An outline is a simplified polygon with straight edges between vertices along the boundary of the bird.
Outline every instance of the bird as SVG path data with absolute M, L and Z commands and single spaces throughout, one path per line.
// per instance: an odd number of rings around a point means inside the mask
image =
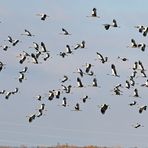
M 143 25 L 138 25 L 133 27 L 137 28 L 140 33 L 142 33 L 144 30 L 145 29 Z
M 62 84 L 61 86 L 62 86 L 64 91 L 66 92 L 64 93 L 70 93 L 71 91 L 72 86 L 70 85 L 66 86 Z
M 45 104 L 43 102 L 38 109 L 39 110 L 43 110 L 41 111 L 45 110 Z
M 41 42 L 41 52 L 47 52 L 47 50 L 44 42 Z
M 138 63 L 139 62 L 135 61 L 132 69 L 135 70 L 139 69 L 138 68 Z
M 108 58 L 109 57 L 103 57 L 102 54 L 101 54 L 98 52 L 96 52 L 98 59 L 101 60 L 102 64 L 103 63 L 107 62 Z
M 20 41 L 17 39 L 12 42 L 12 46 L 16 46 Z
M 127 79 L 126 82 L 125 87 L 128 89 L 130 89 L 130 83 Z
M 51 100 L 49 101 L 53 100 L 54 96 L 54 92 L 50 90 L 49 89 L 48 96 L 48 100 Z
M 36 98 L 38 101 L 41 101 L 42 97 L 41 95 L 37 95 Z
M 118 56 L 117 59 L 121 59 L 123 61 L 128 61 L 128 59 L 127 58 Z
M 68 106 L 66 97 L 63 97 L 62 104 L 63 108 L 64 107 Z
M 134 48 L 137 48 L 138 46 L 138 45 L 134 39 L 131 39 L 131 45 L 126 47 Z
M 117 74 L 116 68 L 114 64 L 111 64 L 112 75 L 118 77 L 120 76 Z
M 131 75 L 130 77 L 130 84 L 131 86 L 135 86 L 135 81 Z
M 139 97 L 138 90 L 137 88 L 134 89 L 134 93 L 133 97 Z
M 37 115 L 36 113 L 36 117 L 41 117 L 43 114 L 43 110 L 40 110 L 39 108 L 38 113 Z
M 18 73 L 26 73 L 28 69 L 28 67 L 26 65 L 23 70 Z
M 143 31 L 143 36 L 146 37 L 148 32 L 148 27 L 145 27 Z
M 117 24 L 117 22 L 114 18 L 113 20 L 112 27 L 119 27 Z
M 2 90 L 1 89 L 0 94 L 4 94 L 6 91 L 7 90 Z
M 11 94 L 15 94 L 18 93 L 19 89 L 16 87 L 14 91 L 11 92 Z
M 10 46 L 4 45 L 3 46 L 0 46 L 1 47 L 3 47 L 1 48 L 5 51 L 9 50 L 7 49 L 11 47 Z
M 139 72 L 141 72 L 143 78 L 144 76 L 146 79 L 147 76 L 144 70 L 143 69 Z
M 31 53 L 32 60 L 34 64 L 38 64 L 39 63 L 37 58 L 35 54 L 33 53 Z
M 128 105 L 133 106 L 137 104 L 137 102 L 135 101 L 132 102 Z
M 83 78 L 84 74 L 85 74 L 81 68 L 77 68 L 77 72 L 72 72 L 75 73 L 79 73 L 81 78 L 82 76 Z
M 63 35 L 71 35 L 66 29 L 62 28 L 62 31 L 63 33 L 62 33 Z M 61 33 L 60 34 L 61 34 Z
M 24 73 L 20 73 L 20 75 L 18 79 L 21 84 L 22 82 L 25 78 L 25 77 Z
M 46 54 L 45 52 L 45 57 L 43 59 L 45 62 L 50 56 L 51 55 L 47 52 Z
M 60 90 L 53 90 L 54 94 L 54 96 L 58 99 L 59 99 L 61 94 Z
M 120 27 L 117 25 L 117 21 L 114 19 L 113 18 L 112 24 L 103 24 L 106 30 L 109 30 L 110 27 Z
M 100 110 L 102 114 L 106 114 L 105 113 L 108 108 L 110 106 L 106 104 L 103 104 L 99 107 L 102 108 Z
M 88 95 L 85 95 L 85 96 L 81 98 L 84 104 L 85 102 L 86 104 L 86 100 L 91 98 L 88 97 Z
M 134 128 L 145 127 L 139 123 L 134 124 L 136 125 L 132 125 Z
M 59 52 L 61 53 L 57 54 L 63 58 L 68 55 L 64 52 Z
M 72 52 L 72 51 L 69 45 L 66 45 L 66 52 L 67 54 L 71 54 Z
M 144 105 L 139 108 L 139 112 L 140 114 L 145 110 L 146 112 L 147 107 L 148 106 Z
M 111 25 L 109 24 L 103 24 L 105 29 L 108 30 L 109 30 L 109 29 Z
M 144 53 L 146 46 L 146 44 L 145 43 L 141 43 L 137 45 L 139 49 L 140 47 L 141 51 L 143 51 Z
M 85 41 L 83 40 L 80 45 L 80 48 L 85 48 Z
M 36 118 L 36 114 L 33 114 L 29 116 L 25 116 L 28 117 L 29 124 L 30 123 Z
M 144 67 L 141 61 L 139 59 L 138 64 L 138 65 L 140 69 L 141 70 L 145 71 Z
M 25 33 L 20 34 L 22 35 L 31 36 L 29 37 L 34 36 L 36 35 L 31 34 L 31 32 L 26 29 L 24 31 Z
M 77 78 L 77 86 L 80 88 L 84 87 L 80 78 L 78 76 Z
M 101 17 L 97 15 L 97 9 L 95 8 L 93 8 L 90 16 L 86 16 L 89 17 L 94 17 L 99 18 Z
M 5 64 L 4 63 L 0 61 L 0 71 L 2 71 L 5 67 L 4 66 Z
M 148 87 L 148 78 L 144 84 L 141 84 L 141 86 Z
M 136 77 L 137 71 L 134 70 L 131 75 L 131 77 L 132 79 Z
M 13 40 L 11 36 L 8 36 L 8 41 L 11 43 L 13 43 Z
M 63 83 L 67 81 L 68 80 L 68 76 L 64 75 L 63 80 L 62 78 L 61 83 Z
M 45 21 L 47 17 L 49 17 L 47 14 L 43 13 L 39 14 L 35 14 L 38 16 L 41 16 L 41 20 L 44 21 Z
M 95 78 L 93 78 L 92 88 L 93 87 L 98 87 L 97 83 L 97 79 Z
M 86 63 L 86 67 L 85 72 L 88 73 L 89 73 L 90 70 L 92 66 L 92 64 Z
M 11 97 L 12 92 L 6 92 L 5 99 L 9 99 L 10 95 Z
M 33 42 L 33 47 L 31 46 L 28 48 L 33 48 L 37 51 L 39 51 L 39 44 L 35 42 Z
M 80 107 L 79 103 L 75 103 L 77 104 L 74 106 L 75 111 L 81 111 L 80 108 Z

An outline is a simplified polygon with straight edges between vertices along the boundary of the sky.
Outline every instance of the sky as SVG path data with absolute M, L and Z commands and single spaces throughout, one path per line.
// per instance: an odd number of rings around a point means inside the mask
M 136 84 L 128 90 L 125 86 L 125 82 L 133 72 L 132 68 L 135 61 L 142 61 L 147 74 L 148 65 L 147 60 L 148 51 L 146 46 L 144 53 L 138 48 L 127 48 L 131 43 L 132 37 L 136 42 L 148 44 L 147 37 L 143 37 L 134 26 L 143 25 L 147 27 L 148 21 L 146 18 L 148 11 L 147 7 L 148 1 L 146 0 L 138 1 L 140 0 L 91 0 L 93 1 L 85 0 L 57 0 L 24 0 L 26 1 L 14 0 L 11 2 L 8 0 L 0 0 L 0 46 L 6 45 L 10 46 L 6 52 L 0 47 L 0 61 L 4 63 L 4 68 L 0 73 L 0 90 L 12 91 L 17 87 L 20 91 L 14 95 L 11 95 L 9 99 L 5 99 L 5 95 L 0 94 L 0 145 L 9 145 L 16 146 L 25 145 L 30 146 L 43 145 L 47 146 L 58 145 L 56 143 L 82 146 L 87 145 L 110 146 L 115 146 L 132 147 L 137 146 L 141 148 L 145 148 L 148 146 L 147 139 L 148 126 L 147 111 L 145 111 L 141 114 L 138 113 L 139 106 L 148 104 L 147 98 L 148 96 L 146 87 L 139 86 L 144 83 L 148 79 L 141 77 L 139 70 L 135 79 Z M 19 64 L 19 55 L 24 51 L 28 53 L 35 53 L 35 48 L 28 48 L 33 46 L 33 42 L 39 43 L 44 42 L 51 56 L 47 61 L 43 61 L 43 53 L 39 60 L 39 64 L 32 63 L 31 58 L 27 59 L 23 64 Z M 91 70 L 94 72 L 94 76 L 85 75 L 81 79 L 85 87 L 83 88 L 76 88 L 77 84 L 76 78 L 81 76 L 76 72 L 78 67 L 85 71 L 85 63 L 92 64 Z M 59 52 L 65 52 L 66 45 L 70 45 L 71 49 L 84 40 L 87 46 L 73 51 L 73 53 L 63 58 L 59 56 Z M 29 123 L 27 116 L 38 112 L 38 109 L 42 103 L 45 103 L 45 108 L 44 115 L 38 118 Z M 61 80 L 65 74 L 70 79 L 64 85 L 72 85 L 71 94 L 66 94 L 61 88 Z M 51 102 L 48 99 L 48 90 L 59 90 L 62 92 L 59 99 L 54 98 Z M 19 73 L 26 65 L 29 68 L 25 74 L 25 80 L 20 84 L 18 79 Z M 117 23 L 120 26 L 116 28 L 112 27 L 106 31 L 103 24 L 111 24 L 113 19 L 116 19 Z M 114 95 L 113 88 L 121 83 L 124 88 L 121 88 L 122 94 L 121 96 Z M 103 65 L 97 57 L 96 51 L 108 57 L 108 61 Z M 21 40 L 16 46 L 12 46 L 7 40 L 8 35 L 15 39 Z M 104 115 L 101 114 L 99 106 L 105 103 L 109 105 L 109 108 Z M 111 64 L 115 65 L 120 77 L 111 76 Z M 93 18 L 89 17 L 93 8 L 97 8 L 97 14 L 101 18 Z M 36 14 L 44 13 L 50 16 L 44 22 Z M 94 77 L 97 78 L 98 85 L 101 86 L 96 88 L 87 86 L 91 85 Z M 61 105 L 63 97 L 66 97 L 69 105 L 66 108 Z M 20 34 L 24 33 L 24 29 L 29 30 L 34 36 L 30 37 Z M 141 98 L 136 98 L 132 97 L 135 88 L 137 88 Z M 79 103 L 82 111 L 72 111 L 76 103 Z M 81 98 L 87 94 L 90 98 L 84 104 Z M 64 27 L 71 35 L 66 36 L 61 34 Z M 128 104 L 135 100 L 139 103 L 131 108 Z M 132 127 L 138 122 L 145 127 L 136 128 Z M 129 61 L 123 61 L 117 58 L 118 56 L 122 57 L 126 57 Z M 43 98 L 40 102 L 35 97 L 42 94 Z

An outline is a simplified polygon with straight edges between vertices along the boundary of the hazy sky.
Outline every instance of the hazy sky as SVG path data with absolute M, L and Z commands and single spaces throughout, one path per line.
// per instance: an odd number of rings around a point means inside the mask
M 148 146 L 147 139 L 148 126 L 147 111 L 139 115 L 138 108 L 142 105 L 147 105 L 148 89 L 139 86 L 145 82 L 147 78 L 142 78 L 139 71 L 135 80 L 137 84 L 129 90 L 125 88 L 125 82 L 133 72 L 132 68 L 135 61 L 141 60 L 146 70 L 148 69 L 147 57 L 148 53 L 147 49 L 143 52 L 139 49 L 126 48 L 131 44 L 130 40 L 133 38 L 139 43 L 143 43 L 148 44 L 147 37 L 143 37 L 134 26 L 141 25 L 147 26 L 148 22 L 147 18 L 148 10 L 147 8 L 148 4 L 148 0 L 91 0 L 57 0 L 27 0 L 23 1 L 17 0 L 9 1 L 11 0 L 1 0 L 0 5 L 0 41 L 0 45 L 7 45 L 11 47 L 5 52 L 1 47 L 0 56 L 0 61 L 4 63 L 4 68 L 0 73 L 0 90 L 12 91 L 18 86 L 19 92 L 6 100 L 4 95 L 0 94 L 0 145 L 9 145 L 18 146 L 23 144 L 31 146 L 40 145 L 55 145 L 58 143 L 63 144 L 67 143 L 77 145 L 95 145 L 114 146 L 118 145 L 126 147 L 130 147 L 139 146 L 140 148 Z M 46 62 L 42 60 L 43 55 L 41 55 L 40 64 L 34 64 L 29 60 L 25 61 L 24 64 L 19 64 L 19 60 L 18 55 L 24 51 L 31 53 L 35 53 L 35 49 L 29 47 L 33 45 L 33 42 L 44 42 L 51 56 Z M 47 99 L 48 90 L 62 90 L 61 80 L 65 74 L 70 78 L 64 85 L 72 85 L 72 94 L 62 93 L 60 99 L 55 98 L 52 102 Z M 88 76 L 86 75 L 82 78 L 85 88 L 74 88 L 77 84 L 76 80 L 79 74 L 75 73 L 78 67 L 85 70 L 84 65 L 89 62 L 94 66 L 90 69 L 95 72 L 95 76 Z M 66 44 L 72 48 L 77 44 L 84 40 L 86 43 L 86 48 L 73 51 L 73 53 L 64 58 L 60 57 L 58 54 L 65 51 Z M 45 103 L 46 110 L 44 116 L 37 118 L 30 124 L 26 116 L 37 112 L 37 110 L 42 103 Z M 29 69 L 25 74 L 26 79 L 21 83 L 18 82 L 19 73 L 26 65 Z M 120 96 L 113 95 L 113 87 L 120 83 L 123 85 L 122 92 Z M 105 30 L 103 24 L 111 23 L 115 18 L 120 28 L 112 28 Z M 96 52 L 100 53 L 104 56 L 108 56 L 108 63 L 102 64 L 99 60 L 95 60 L 97 57 Z M 106 74 L 111 74 L 111 64 L 115 64 L 120 77 L 118 78 Z M 98 106 L 105 103 L 111 107 L 106 111 L 105 115 L 102 115 Z M 14 47 L 6 40 L 9 35 L 14 39 L 18 39 L 21 41 Z M 85 17 L 90 15 L 93 8 L 97 8 L 97 13 L 100 18 L 95 18 Z M 96 77 L 100 87 L 97 88 L 87 87 L 92 84 L 93 77 Z M 40 20 L 40 16 L 37 16 L 38 13 L 45 13 L 50 16 L 44 21 Z M 34 37 L 22 36 L 25 28 L 35 35 Z M 61 106 L 63 96 L 67 98 L 69 106 L 65 108 Z M 135 88 L 139 89 L 139 94 L 141 98 L 137 98 L 131 97 Z M 71 32 L 69 36 L 60 35 L 62 27 Z M 77 102 L 80 103 L 80 108 L 83 110 L 79 112 L 72 111 Z M 84 104 L 81 99 L 84 95 L 88 95 L 91 99 L 87 100 Z M 130 107 L 128 104 L 135 100 L 138 102 L 138 105 Z M 35 100 L 35 96 L 40 95 L 44 96 L 42 101 Z M 133 127 L 137 122 L 144 126 L 136 129 Z M 116 57 L 125 57 L 130 60 L 124 62 Z

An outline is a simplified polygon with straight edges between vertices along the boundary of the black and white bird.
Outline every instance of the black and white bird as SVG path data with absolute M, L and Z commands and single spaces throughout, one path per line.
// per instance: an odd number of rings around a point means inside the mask
M 143 25 L 138 25 L 133 27 L 137 28 L 140 33 L 142 33 L 144 30 L 145 29 Z
M 21 84 L 22 82 L 25 78 L 25 77 L 24 73 L 20 73 L 20 75 L 18 79 Z
M 48 96 L 48 100 L 52 101 L 54 97 L 54 92 L 50 90 L 49 89 Z
M 77 87 L 81 88 L 84 87 L 80 78 L 78 76 L 77 78 Z
M 148 32 L 148 27 L 145 27 L 143 31 L 143 36 L 146 37 Z
M 39 14 L 37 14 L 37 16 L 41 16 L 41 20 L 44 21 L 45 21 L 47 17 L 49 17 L 47 14 L 43 13 Z
M 86 100 L 90 99 L 88 95 L 85 95 L 85 96 L 81 98 L 84 104 L 85 102 L 86 104 Z
M 21 41 L 17 39 L 15 40 L 13 40 L 12 45 L 13 46 L 15 46 Z
M 92 87 L 98 87 L 97 80 L 98 79 L 94 78 L 93 79 Z
M 131 45 L 126 47 L 134 48 L 137 48 L 138 46 L 138 45 L 134 39 L 131 39 Z
M 29 124 L 30 123 L 36 118 L 36 114 L 33 114 L 29 116 L 25 116 L 28 117 Z
M 133 97 L 139 97 L 138 90 L 137 88 L 134 89 L 134 93 Z
M 80 107 L 79 103 L 76 103 L 75 108 L 74 106 L 75 111 L 81 111 L 80 108 Z
M 8 49 L 9 47 L 10 49 L 10 46 L 4 45 L 3 46 L 0 46 L 1 47 L 2 47 L 2 50 L 7 51 Z
M 26 29 L 24 31 L 25 33 L 20 34 L 22 35 L 31 36 L 29 37 L 34 36 L 36 35 L 34 35 L 29 31 Z
M 98 59 L 101 60 L 102 64 L 103 63 L 107 62 L 108 58 L 109 57 L 103 57 L 103 55 L 98 52 L 96 52 Z
M 148 105 L 144 105 L 139 108 L 139 111 L 140 115 L 145 109 L 146 112 L 147 106 Z
M 66 85 L 61 85 L 63 89 L 65 92 L 66 93 L 70 93 L 71 91 L 72 86 L 71 85 L 65 86 Z
M 11 94 L 15 94 L 19 92 L 19 89 L 16 87 L 14 91 L 11 92 Z
M 101 17 L 97 15 L 97 9 L 95 8 L 93 8 L 90 16 L 86 16 L 89 17 L 94 17 L 99 18 Z
M 105 113 L 108 108 L 110 106 L 106 104 L 103 104 L 99 107 L 102 108 L 100 110 L 102 114 L 106 114 Z
M 116 68 L 114 64 L 111 64 L 112 75 L 118 77 L 120 76 L 117 74 Z
M 47 50 L 44 42 L 41 42 L 41 52 L 47 52 Z
M 28 67 L 26 65 L 23 69 L 24 70 L 22 70 L 18 73 L 26 73 L 28 69 Z
M 125 86 L 127 89 L 130 89 L 130 82 L 127 80 L 126 79 Z
M 6 92 L 5 99 L 9 99 L 9 98 L 12 94 L 12 92 L 8 91 L 10 92 Z
M 141 84 L 141 86 L 148 87 L 148 78 L 144 84 Z
M 134 124 L 136 125 L 132 125 L 134 128 L 145 127 L 139 123 Z
M 133 106 L 137 104 L 137 102 L 135 101 L 132 102 L 128 105 Z
M 46 56 L 42 59 L 45 61 L 47 61 L 48 58 L 50 58 L 50 53 L 46 52 L 45 55 Z
M 63 33 L 62 33 L 63 35 L 71 35 L 66 29 L 62 28 L 62 31 Z M 61 34 L 61 33 L 60 34 Z
M 63 83 L 67 81 L 68 80 L 68 76 L 64 75 L 62 81 L 61 79 L 61 83 Z
M 144 53 L 146 46 L 146 44 L 145 43 L 141 43 L 137 45 L 139 49 L 140 47 L 141 51 L 143 51 Z
M 103 24 L 106 30 L 109 30 L 110 27 L 120 27 L 117 25 L 117 21 L 114 19 L 113 18 L 112 24 Z
M 62 104 L 63 108 L 64 107 L 68 106 L 66 97 L 63 97 Z
M 33 48 L 37 51 L 39 51 L 39 44 L 35 42 L 33 42 L 33 46 L 32 47 L 30 46 L 29 48 Z

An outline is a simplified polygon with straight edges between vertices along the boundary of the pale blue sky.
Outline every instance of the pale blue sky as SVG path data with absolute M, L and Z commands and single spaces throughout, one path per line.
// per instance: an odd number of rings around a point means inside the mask
M 0 72 L 0 89 L 13 90 L 18 87 L 20 92 L 6 100 L 2 94 L 0 97 L 1 101 L 0 106 L 0 145 L 10 145 L 17 146 L 23 144 L 31 146 L 40 145 L 55 145 L 58 143 L 63 144 L 67 143 L 77 145 L 95 145 L 114 146 L 118 145 L 128 147 L 139 146 L 140 148 L 148 146 L 147 139 L 148 126 L 147 111 L 142 114 L 138 114 L 138 105 L 131 108 L 127 105 L 135 99 L 128 95 L 132 95 L 134 88 L 138 88 L 141 98 L 136 99 L 140 105 L 147 105 L 148 100 L 147 88 L 141 88 L 140 84 L 145 82 L 146 78 L 136 78 L 137 85 L 129 90 L 122 88 L 123 96 L 114 96 L 110 90 L 118 83 L 125 85 L 125 81 L 132 72 L 131 68 L 136 60 L 140 60 L 143 62 L 145 69 L 148 69 L 147 59 L 148 51 L 143 52 L 137 49 L 126 48 L 130 43 L 132 37 L 138 42 L 143 42 L 148 44 L 147 37 L 143 37 L 133 26 L 141 24 L 147 26 L 148 22 L 147 18 L 148 10 L 147 8 L 148 4 L 147 0 L 93 0 L 43 0 L 27 0 L 23 1 L 17 0 L 9 1 L 11 0 L 1 0 L 0 5 L 0 21 L 3 21 L 0 25 L 0 45 L 9 44 L 6 40 L 8 35 L 12 36 L 15 39 L 19 39 L 23 41 L 14 47 L 9 48 L 7 52 L 0 50 L 0 61 L 6 64 L 5 69 Z M 92 70 L 94 71 L 99 84 L 102 88 L 81 88 L 83 89 L 72 88 L 72 94 L 62 94 L 59 100 L 48 101 L 46 97 L 39 103 L 34 97 L 39 94 L 43 95 L 47 94 L 49 90 L 57 89 L 61 89 L 60 80 L 65 74 L 69 76 L 70 81 L 66 82 L 66 85 L 70 84 L 76 87 L 76 79 L 78 75 L 73 73 L 78 68 L 84 68 L 83 65 L 87 62 L 93 64 Z M 23 51 L 31 53 L 35 51 L 27 47 L 32 46 L 32 42 L 40 43 L 42 40 L 46 45 L 51 54 L 52 58 L 41 64 L 36 65 L 31 63 L 19 64 L 17 56 Z M 68 44 L 72 47 L 83 40 L 86 40 L 86 48 L 75 51 L 74 54 L 63 59 L 57 55 L 60 51 L 64 51 L 66 44 Z M 45 116 L 38 118 L 29 124 L 26 116 L 34 113 L 41 103 L 45 103 L 47 111 Z M 112 19 L 116 19 L 121 28 L 112 28 L 106 32 L 102 24 L 111 23 Z M 18 81 L 19 71 L 21 70 L 28 65 L 28 71 L 25 75 L 27 79 L 21 85 Z M 109 56 L 109 62 L 103 65 L 100 61 L 95 61 L 96 56 L 96 52 L 100 52 L 105 56 Z M 111 72 L 110 66 L 114 62 L 121 77 L 117 78 L 106 75 Z M 97 106 L 104 103 L 109 104 L 110 108 L 105 115 L 101 114 Z M 91 14 L 93 7 L 97 8 L 97 12 L 101 19 L 85 17 Z M 68 98 L 69 106 L 65 108 L 59 106 L 64 96 Z M 36 16 L 37 13 L 47 13 L 50 17 L 45 21 L 41 21 L 39 16 Z M 81 112 L 71 112 L 78 101 L 83 111 Z M 89 85 L 92 81 L 93 77 L 84 76 L 83 81 L 85 85 Z M 36 37 L 30 37 L 19 35 L 24 32 L 24 28 L 28 30 Z M 92 98 L 84 104 L 79 98 L 87 94 Z M 73 35 L 67 36 L 59 35 L 62 28 L 66 29 Z M 126 62 L 117 60 L 117 56 L 126 57 L 130 60 Z M 138 122 L 145 126 L 137 129 L 131 126 Z

